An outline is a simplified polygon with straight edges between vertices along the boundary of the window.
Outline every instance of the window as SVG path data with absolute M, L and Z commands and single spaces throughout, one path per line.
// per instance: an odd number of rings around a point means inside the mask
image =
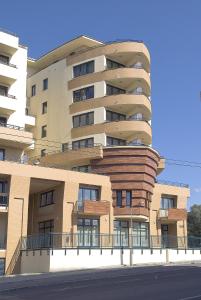
M 124 94 L 127 92 L 123 89 L 113 86 L 107 84 L 106 89 L 106 94 L 109 95 Z
M 63 143 L 62 146 L 62 152 L 68 151 L 69 149 L 69 144 L 67 143 Z
M 125 67 L 126 66 L 122 64 L 112 60 L 108 59 L 106 59 L 107 69 L 113 69 Z
M 5 149 L 0 149 L 0 161 L 4 161 L 5 159 Z
M 32 85 L 31 90 L 31 95 L 32 97 L 36 95 L 36 85 Z
M 5 181 L 0 181 L 0 206 L 7 206 L 8 204 L 8 195 L 6 194 L 7 192 L 7 182 Z
M 130 140 L 129 145 L 134 145 L 138 146 L 139 145 L 143 145 L 142 140 L 140 139 L 135 139 L 131 141 Z
M 54 204 L 54 192 L 53 190 L 51 191 L 45 192 L 41 194 L 40 199 L 40 207 L 48 206 L 49 205 Z
M 99 188 L 95 187 L 81 187 L 79 188 L 78 203 L 78 208 L 82 208 L 83 206 L 83 201 L 85 200 L 98 201 L 100 196 L 100 192 Z
M 42 126 L 41 131 L 41 137 L 43 138 L 47 136 L 47 125 L 43 125 L 45 126 Z
M 73 94 L 73 102 L 77 102 L 85 100 L 92 98 L 94 98 L 94 86 L 90 86 L 88 87 L 74 91 Z
M 117 190 L 116 193 L 116 206 L 118 207 L 122 207 L 122 191 L 121 190 Z
M 9 57 L 4 55 L 0 55 L 0 63 L 7 65 L 9 65 Z
M 46 149 L 42 149 L 41 152 L 41 157 L 42 157 L 46 156 L 47 152 L 46 154 Z
M 175 202 L 175 198 L 167 197 L 162 197 L 161 200 L 161 209 L 166 209 L 173 208 L 177 205 L 174 204 L 176 204 Z
M 5 181 L 0 181 L 0 193 L 6 193 L 7 189 L 7 182 Z
M 0 126 L 6 125 L 7 123 L 7 119 L 4 117 L 0 117 Z
M 98 219 L 80 218 L 77 221 L 77 227 L 78 243 L 79 247 L 98 247 L 99 245 L 99 234 L 100 230 L 99 221 Z
M 133 222 L 132 234 L 133 246 L 138 247 L 149 247 L 149 223 L 137 222 Z
M 126 119 L 126 115 L 114 112 L 107 110 L 106 113 L 106 120 L 112 122 L 112 121 L 116 121 L 125 120 Z
M 3 96 L 8 96 L 8 87 L 0 85 L 0 95 Z
M 48 78 L 47 78 L 43 80 L 43 90 L 47 90 L 48 88 Z
M 84 165 L 82 166 L 77 166 L 72 168 L 73 171 L 83 172 L 85 173 L 89 173 L 93 170 L 91 170 L 91 166 L 89 165 Z
M 53 232 L 54 228 L 54 220 L 46 220 L 48 221 L 39 222 L 39 233 L 43 234 L 48 233 L 49 233 Z
M 73 67 L 73 74 L 74 78 L 80 76 L 91 73 L 95 72 L 94 71 L 94 61 L 88 61 L 90 62 L 83 63 Z
M 74 128 L 94 124 L 94 112 L 91 112 L 87 113 L 79 115 L 73 117 L 73 126 Z
M 126 205 L 127 207 L 131 207 L 132 205 L 132 191 L 128 190 L 126 192 Z
M 89 139 L 85 139 L 72 142 L 72 149 L 77 149 L 82 148 L 93 147 L 94 143 L 94 139 L 92 138 L 87 138 Z
M 46 114 L 47 112 L 47 102 L 43 102 L 42 105 L 42 114 Z
M 110 146 L 119 146 L 126 145 L 126 140 L 116 138 L 110 137 L 107 136 L 107 145 Z
M 129 119 L 130 120 L 143 120 L 143 117 L 142 113 L 137 113 L 135 114 L 130 116 Z

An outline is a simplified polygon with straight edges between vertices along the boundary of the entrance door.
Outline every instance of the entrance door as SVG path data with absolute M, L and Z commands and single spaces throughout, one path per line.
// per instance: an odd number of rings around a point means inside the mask
M 166 224 L 161 224 L 161 246 L 164 248 L 168 248 L 169 246 L 168 231 L 168 225 Z

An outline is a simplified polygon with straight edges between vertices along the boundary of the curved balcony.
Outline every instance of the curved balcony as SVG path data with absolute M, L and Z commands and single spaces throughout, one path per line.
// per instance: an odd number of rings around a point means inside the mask
M 142 113 L 145 119 L 150 120 L 151 118 L 151 103 L 147 96 L 143 95 L 144 94 L 139 95 L 129 94 L 120 94 L 118 95 L 110 95 L 103 97 L 99 98 L 95 98 L 83 101 L 73 103 L 70 107 L 70 114 L 74 114 L 80 112 L 101 107 L 104 107 L 109 109 L 113 109 L 125 114 L 129 114 Z
M 139 86 L 140 86 L 144 89 L 143 90 L 146 95 L 150 95 L 151 84 L 149 75 L 144 69 L 130 68 L 119 68 L 115 69 L 112 69 L 99 72 L 95 73 L 91 73 L 86 75 L 80 76 L 73 79 L 68 82 L 68 89 L 75 89 L 80 87 L 81 86 L 93 84 L 93 83 L 103 81 L 110 82 L 108 83 L 113 84 L 118 87 L 126 90 L 133 89 Z
M 71 131 L 71 137 L 72 139 L 101 133 L 105 133 L 107 135 L 111 135 L 111 136 L 127 140 L 140 139 L 141 139 L 142 143 L 146 145 L 147 145 L 151 144 L 152 140 L 152 131 L 150 126 L 148 122 L 141 120 L 123 120 L 125 121 L 109 122 L 101 123 L 82 127 L 74 128 Z
M 114 214 L 115 218 L 121 218 L 130 219 L 134 220 L 147 221 L 149 217 L 149 212 L 148 208 L 144 207 L 114 207 Z
M 73 56 L 69 56 L 67 59 L 67 64 L 70 65 L 82 62 L 82 61 L 97 57 L 103 55 L 104 55 L 110 58 L 118 61 L 123 64 L 132 64 L 140 60 L 144 66 L 144 67 L 149 73 L 150 65 L 150 56 L 149 52 L 147 48 L 143 43 L 144 42 L 134 41 L 125 41 L 123 42 L 114 42 L 109 44 L 103 45 L 89 49 L 81 50 L 80 53 L 76 54 Z

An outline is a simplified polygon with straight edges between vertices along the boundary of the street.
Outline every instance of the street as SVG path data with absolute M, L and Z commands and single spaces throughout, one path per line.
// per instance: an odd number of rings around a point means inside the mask
M 96 270 L 73 271 L 58 273 L 34 275 L 11 277 L 0 277 L 0 300 L 25 300 L 55 299 L 61 300 L 66 299 L 70 300 L 89 299 L 101 300 L 136 299 L 142 300 L 146 299 L 177 300 L 201 299 L 201 264 L 193 265 L 156 266 L 152 267 L 143 267 L 123 268 L 106 270 L 102 269 Z

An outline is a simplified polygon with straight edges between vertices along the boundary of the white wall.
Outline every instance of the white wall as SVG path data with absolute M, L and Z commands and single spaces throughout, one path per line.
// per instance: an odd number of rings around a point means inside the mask
M 62 250 L 54 250 L 49 253 L 45 250 L 42 251 L 42 255 L 40 255 L 40 251 L 35 251 L 35 256 L 33 256 L 33 251 L 22 252 L 21 263 L 21 273 L 56 271 L 93 268 L 127 265 L 128 267 L 132 262 L 132 265 L 155 264 L 165 264 L 169 262 L 186 262 L 201 261 L 201 254 L 200 250 L 192 250 L 158 249 L 133 249 L 133 251 L 129 249 L 123 249 L 123 253 L 121 249 L 102 249 L 67 249 L 66 252 L 63 248 Z

